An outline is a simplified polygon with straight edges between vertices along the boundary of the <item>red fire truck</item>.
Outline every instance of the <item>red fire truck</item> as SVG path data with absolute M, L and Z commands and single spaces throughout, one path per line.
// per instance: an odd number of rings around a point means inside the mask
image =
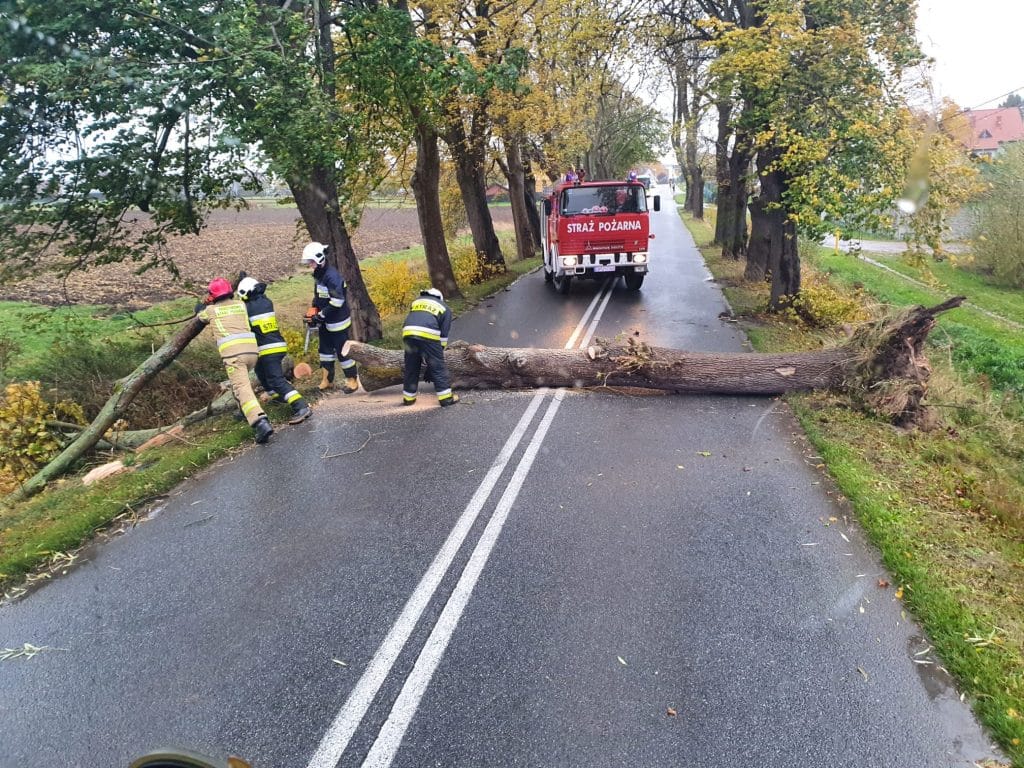
M 636 181 L 592 181 L 588 182 L 563 182 L 556 185 L 541 206 L 545 280 L 553 283 L 560 294 L 568 294 L 572 279 L 600 279 L 612 275 L 622 275 L 629 290 L 639 290 L 648 271 L 650 234 L 648 200 L 644 186 Z M 660 210 L 660 196 L 655 195 L 652 202 L 654 211 Z

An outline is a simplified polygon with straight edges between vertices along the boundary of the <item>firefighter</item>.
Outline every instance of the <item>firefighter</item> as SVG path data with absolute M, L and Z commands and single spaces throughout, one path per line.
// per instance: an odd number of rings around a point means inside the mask
M 284 376 L 282 362 L 287 350 L 287 345 L 279 329 L 273 303 L 265 292 L 267 285 L 247 276 L 240 280 L 236 293 L 245 302 L 249 324 L 256 338 L 258 355 L 255 371 L 260 383 L 271 399 L 287 403 L 293 411 L 289 424 L 298 424 L 312 416 L 312 409 Z
M 428 377 L 434 384 L 439 403 L 443 407 L 452 406 L 459 402 L 459 396 L 452 394 L 449 375 L 444 359 L 444 350 L 447 345 L 451 322 L 451 311 L 444 302 L 442 293 L 433 287 L 420 292 L 420 296 L 413 302 L 403 328 L 404 366 L 403 406 L 412 406 L 416 401 L 421 365 L 425 360 Z
M 301 262 L 312 266 L 315 285 L 312 307 L 306 316 L 309 327 L 318 327 L 319 345 L 319 356 L 322 373 L 319 389 L 323 391 L 333 388 L 335 379 L 335 362 L 340 361 L 345 378 L 344 393 L 348 394 L 356 391 L 358 387 L 356 362 L 342 355 L 342 349 L 348 337 L 351 320 L 346 298 L 344 281 L 336 269 L 327 262 L 329 246 L 318 242 L 310 242 L 303 250 Z
M 228 376 L 233 394 L 244 416 L 253 429 L 255 442 L 259 444 L 267 442 L 274 430 L 253 391 L 248 374 L 257 365 L 258 355 L 256 338 L 249 326 L 245 305 L 234 297 L 230 283 L 225 278 L 217 278 L 209 283 L 207 296 L 197 308 L 197 316 L 200 321 L 212 327 L 218 350 Z

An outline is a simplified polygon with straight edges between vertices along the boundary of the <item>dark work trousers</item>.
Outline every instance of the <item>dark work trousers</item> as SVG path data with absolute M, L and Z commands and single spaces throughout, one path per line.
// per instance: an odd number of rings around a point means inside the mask
M 262 387 L 275 401 L 284 402 L 291 406 L 293 413 L 299 413 L 305 406 L 305 402 L 301 395 L 284 376 L 281 363 L 286 353 L 281 352 L 259 356 L 255 369 L 257 377 Z
M 452 393 L 449 381 L 449 373 L 444 360 L 444 350 L 440 341 L 430 340 L 414 337 L 405 337 L 403 341 L 404 347 L 404 368 L 403 399 L 408 402 L 414 401 L 417 393 L 422 360 L 426 365 L 429 379 L 433 381 L 438 398 L 441 401 L 452 398 Z
M 320 324 L 318 332 L 319 338 L 319 354 L 320 366 L 328 371 L 328 380 L 333 382 L 335 377 L 335 360 L 340 361 L 345 378 L 356 378 L 357 374 L 356 362 L 342 355 L 342 348 L 348 339 L 348 329 L 337 331 L 328 331 L 324 324 Z

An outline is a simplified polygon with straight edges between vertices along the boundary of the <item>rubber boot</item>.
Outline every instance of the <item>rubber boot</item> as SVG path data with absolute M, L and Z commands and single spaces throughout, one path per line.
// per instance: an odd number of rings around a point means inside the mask
M 322 375 L 320 384 L 318 386 L 319 390 L 324 391 L 332 389 L 334 384 L 330 377 L 330 372 L 325 368 L 321 368 Z
M 296 411 L 290 419 L 288 423 L 293 425 L 298 424 L 306 420 L 314 413 L 308 404 L 305 404 L 300 410 Z
M 262 417 L 253 425 L 254 435 L 254 439 L 257 444 L 263 444 L 267 442 L 274 431 L 273 428 L 266 417 Z
M 440 401 L 440 407 L 448 407 L 456 405 L 460 400 L 459 396 L 453 394 L 450 398 L 446 398 Z
M 354 377 L 351 378 L 346 378 L 345 383 L 342 390 L 344 394 L 350 394 L 358 390 L 359 384 L 358 379 Z

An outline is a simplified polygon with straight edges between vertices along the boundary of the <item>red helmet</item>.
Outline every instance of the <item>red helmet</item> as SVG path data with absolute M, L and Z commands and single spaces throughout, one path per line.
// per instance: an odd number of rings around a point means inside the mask
M 226 296 L 229 296 L 234 292 L 229 281 L 223 278 L 216 278 L 208 284 L 208 297 L 213 301 Z

